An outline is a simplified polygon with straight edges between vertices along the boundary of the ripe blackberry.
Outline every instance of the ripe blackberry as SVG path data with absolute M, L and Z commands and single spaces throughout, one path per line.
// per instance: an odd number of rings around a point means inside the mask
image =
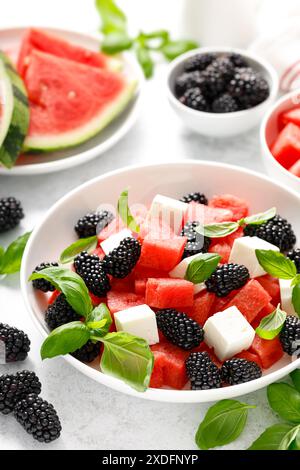
M 248 67 L 248 63 L 244 58 L 243 56 L 237 53 L 232 53 L 228 55 L 228 58 L 232 63 L 235 67 L 240 68 L 246 68 Z
M 89 363 L 93 361 L 97 358 L 100 353 L 100 344 L 99 342 L 93 343 L 93 342 L 89 340 L 84 346 L 72 353 L 72 356 L 79 360 L 83 362 Z
M 141 246 L 140 242 L 136 239 L 132 237 L 128 237 L 121 241 L 120 245 L 107 255 L 104 257 L 103 262 L 106 272 L 116 278 L 124 278 L 129 275 L 135 266 L 138 261 L 140 257 L 141 251 Z
M 292 356 L 293 354 L 300 358 L 300 318 L 293 316 L 287 316 L 284 326 L 280 333 L 280 340 L 283 350 L 288 354 Z
M 17 403 L 14 410 L 14 415 L 17 420 L 32 437 L 40 442 L 47 443 L 53 441 L 59 437 L 62 429 L 58 415 L 52 404 L 49 403 L 33 393 L 28 395 Z
M 0 198 L 0 233 L 10 230 L 16 227 L 19 223 L 22 218 L 24 218 L 24 214 L 22 206 L 20 201 L 13 197 Z
M 297 249 L 291 250 L 287 253 L 287 257 L 293 261 L 295 263 L 298 274 L 300 273 L 300 250 L 298 247 Z
M 236 69 L 235 73 L 229 84 L 228 88 L 228 92 L 235 98 L 239 101 L 243 108 L 251 108 L 259 104 L 268 98 L 270 91 L 268 83 L 261 74 L 255 71 L 249 67 L 245 67 Z
M 221 372 L 222 380 L 226 383 L 230 385 L 235 385 L 243 383 L 257 379 L 261 377 L 262 371 L 258 364 L 255 362 L 239 358 L 234 358 L 229 360 L 225 361 L 221 368 Z
M 186 91 L 180 98 L 179 101 L 188 107 L 199 111 L 209 111 L 209 107 L 208 103 L 201 90 L 199 87 L 195 87 L 197 88 L 191 88 Z
M 215 60 L 216 56 L 215 54 L 211 53 L 208 53 L 204 54 L 198 54 L 193 56 L 184 62 L 184 69 L 186 72 L 190 72 L 198 70 L 198 71 L 202 71 Z
M 34 393 L 37 395 L 39 395 L 41 391 L 41 384 L 38 378 L 34 372 L 23 370 L 25 371 L 18 372 L 14 375 L 4 375 L 0 376 L 0 412 L 5 415 L 10 413 L 13 411 L 16 404 L 18 402 L 29 394 Z
M 91 255 L 85 251 L 83 251 L 75 258 L 74 262 L 74 266 L 77 273 L 81 276 L 89 290 L 91 292 L 98 297 L 105 296 L 110 289 L 111 288 L 110 284 L 109 279 L 105 271 L 102 263 L 97 255 Z
M 208 101 L 210 101 L 214 99 L 221 94 L 225 92 L 227 85 L 229 81 L 232 77 L 234 71 L 232 63 L 226 58 L 222 58 L 220 57 L 211 63 L 207 68 L 202 74 L 204 80 L 202 80 L 201 89 L 203 94 Z
M 296 237 L 291 225 L 287 220 L 283 218 L 279 215 L 276 216 L 263 224 L 259 225 L 249 225 L 244 228 L 244 236 L 256 236 L 278 247 L 281 252 L 286 252 L 294 248 L 296 241 Z
M 55 288 L 50 282 L 45 279 L 37 279 L 33 281 L 32 280 L 32 284 L 35 289 L 40 290 L 45 293 L 51 291 L 52 293 L 55 289 Z M 33 273 L 39 272 L 43 270 L 44 269 L 51 267 L 56 267 L 60 266 L 55 262 L 51 262 L 53 263 L 42 263 L 36 267 Z
M 114 219 L 114 215 L 110 212 L 106 210 L 91 212 L 87 214 L 78 220 L 74 228 L 79 238 L 85 238 L 93 236 L 99 233 Z
M 6 324 L 0 323 L 0 342 L 3 342 L 5 345 L 5 359 L 6 363 L 13 362 L 22 361 L 26 359 L 29 351 L 30 351 L 30 341 L 27 335 L 22 331 L 14 327 L 12 327 Z
M 216 113 L 228 113 L 235 112 L 239 110 L 239 108 L 238 104 L 234 98 L 227 93 L 225 93 L 214 100 L 212 104 L 212 111 Z
M 206 390 L 221 387 L 221 377 L 220 372 L 218 368 L 212 361 L 209 356 L 207 352 L 192 352 L 189 356 L 185 363 L 186 367 L 187 374 L 191 382 L 191 390 Z
M 211 241 L 210 239 L 197 232 L 195 229 L 199 226 L 199 222 L 195 221 L 186 223 L 181 232 L 181 236 L 187 237 L 187 242 L 184 249 L 183 258 L 184 258 L 200 253 L 207 253 L 210 245 Z
M 172 343 L 183 349 L 188 350 L 198 346 L 203 341 L 204 335 L 202 327 L 184 313 L 179 312 L 174 309 L 160 309 L 156 314 L 157 325 L 167 339 Z
M 215 271 L 205 283 L 208 291 L 213 292 L 219 297 L 224 297 L 232 291 L 240 288 L 245 285 L 249 278 L 249 271 L 245 266 L 231 263 L 229 264 L 224 264 L 218 267 Z
M 45 321 L 48 326 L 50 330 L 53 330 L 60 326 L 73 321 L 77 321 L 81 318 L 79 316 L 68 303 L 64 295 L 60 294 L 51 305 L 49 305 L 45 313 Z
M 186 194 L 180 198 L 180 201 L 185 203 L 196 202 L 200 204 L 208 205 L 208 200 L 204 194 L 200 192 L 194 192 Z
M 189 89 L 197 87 L 201 87 L 204 81 L 204 79 L 202 75 L 199 71 L 195 71 L 188 73 L 184 73 L 178 76 L 175 81 L 175 93 L 178 98 L 179 98 Z

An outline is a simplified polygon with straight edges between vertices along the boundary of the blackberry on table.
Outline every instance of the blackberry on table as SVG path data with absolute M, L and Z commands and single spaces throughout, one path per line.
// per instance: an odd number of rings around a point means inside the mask
M 30 341 L 27 335 L 23 331 L 16 328 L 10 326 L 6 324 L 0 323 L 0 342 L 4 342 L 5 346 L 5 356 L 6 363 L 21 361 L 25 360 L 30 350 Z
M 276 215 L 275 217 L 260 225 L 247 225 L 244 229 L 244 236 L 256 236 L 278 247 L 281 252 L 286 252 L 293 249 L 296 242 L 296 237 L 291 225 L 288 221 L 280 216 L 281 215 Z
M 98 342 L 95 343 L 89 340 L 86 344 L 79 349 L 72 353 L 72 356 L 81 361 L 82 362 L 90 363 L 96 359 L 100 353 L 100 343 Z
M 0 412 L 5 415 L 11 413 L 14 409 L 17 402 L 26 397 L 26 395 L 33 393 L 39 395 L 41 391 L 41 384 L 39 379 L 33 371 L 24 370 L 15 374 L 9 374 L 0 376 Z
M 185 314 L 174 309 L 160 309 L 156 314 L 157 325 L 167 339 L 174 344 L 183 349 L 188 350 L 198 346 L 203 341 L 204 333 L 201 326 Z
M 225 93 L 214 100 L 212 104 L 212 111 L 216 113 L 228 113 L 235 112 L 239 110 L 239 106 L 237 102 L 232 96 L 227 93 Z
M 295 261 L 294 262 L 296 266 L 297 272 L 299 275 L 300 271 L 300 250 L 298 247 L 297 249 L 291 250 L 287 253 L 287 257 L 293 261 Z
M 74 228 L 79 238 L 86 238 L 94 236 L 99 233 L 114 219 L 114 215 L 110 211 L 106 210 L 91 212 L 80 218 L 77 222 Z
M 260 378 L 262 374 L 262 370 L 256 362 L 250 361 L 240 358 L 234 358 L 229 360 L 225 361 L 221 368 L 221 375 L 223 381 L 230 385 L 235 385 L 243 383 L 254 380 Z
M 200 204 L 208 205 L 208 200 L 204 193 L 198 192 L 192 192 L 187 194 L 186 194 L 180 198 L 180 201 L 185 203 L 196 202 Z
M 85 251 L 83 251 L 75 258 L 74 262 L 74 266 L 77 274 L 81 276 L 90 292 L 99 297 L 105 296 L 110 289 L 111 288 L 109 279 L 105 271 L 103 262 L 99 258 L 97 255 L 91 255 Z
M 55 288 L 50 282 L 45 279 L 40 278 L 42 279 L 36 279 L 32 281 L 32 284 L 35 289 L 40 290 L 43 292 L 52 292 L 56 289 Z M 59 265 L 58 263 L 54 262 L 50 263 L 42 263 L 36 267 L 33 273 L 39 272 L 47 268 L 52 267 L 58 267 Z
M 28 433 L 32 435 L 33 438 L 43 443 L 48 443 L 58 438 L 61 432 L 61 424 L 57 413 L 52 404 L 49 403 L 33 393 L 28 395 L 17 403 L 14 410 L 14 415 L 16 419 Z
M 198 70 L 198 71 L 202 71 L 215 60 L 216 56 L 215 54 L 211 53 L 207 53 L 205 54 L 198 54 L 191 57 L 185 61 L 184 65 L 184 69 L 186 72 L 190 72 Z
M 64 295 L 65 294 L 60 294 L 51 305 L 49 305 L 45 313 L 45 321 L 51 331 L 69 322 L 78 321 L 80 317 L 73 309 L 68 303 Z
M 205 281 L 206 286 L 208 291 L 215 293 L 219 297 L 224 297 L 234 290 L 238 289 L 244 286 L 249 279 L 250 278 L 248 269 L 245 266 L 231 263 L 229 263 L 218 267 L 210 277 L 210 278 Z
M 5 232 L 14 228 L 19 224 L 20 220 L 24 218 L 24 214 L 22 206 L 20 201 L 13 197 L 6 197 L 0 199 L 0 233 Z
M 187 242 L 184 249 L 183 258 L 184 258 L 200 253 L 207 253 L 211 242 L 211 240 L 195 230 L 200 224 L 196 221 L 191 222 L 187 222 L 182 230 L 181 235 L 187 237 Z
M 288 355 L 295 355 L 300 358 L 300 318 L 293 316 L 287 316 L 283 329 L 281 330 L 279 338 L 283 349 Z
M 107 255 L 103 258 L 103 264 L 106 272 L 116 278 L 124 278 L 129 275 L 135 266 L 138 261 L 140 257 L 141 251 L 141 246 L 140 242 L 136 239 L 132 237 L 127 237 L 122 241 L 118 247 L 113 250 Z
M 268 83 L 262 75 L 258 72 L 249 67 L 245 67 L 236 69 L 235 73 L 230 82 L 228 88 L 228 92 L 235 98 L 239 101 L 243 108 L 251 108 L 259 104 L 268 98 L 270 91 Z
M 191 88 L 186 91 L 180 98 L 179 101 L 183 104 L 190 108 L 200 111 L 208 111 L 209 109 L 209 105 L 200 88 L 196 87 L 197 88 Z
M 187 374 L 191 382 L 191 390 L 206 390 L 221 387 L 221 376 L 220 372 L 218 368 L 213 362 L 207 352 L 194 352 L 189 355 L 185 363 Z
M 204 82 L 204 78 L 200 72 L 198 71 L 192 71 L 194 72 L 187 73 L 183 73 L 176 78 L 175 83 L 175 93 L 178 98 L 179 98 L 189 89 L 197 87 L 201 88 L 201 87 Z

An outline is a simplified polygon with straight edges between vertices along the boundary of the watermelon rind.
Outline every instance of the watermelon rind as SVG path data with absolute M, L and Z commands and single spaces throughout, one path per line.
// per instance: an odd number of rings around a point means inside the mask
M 25 138 L 28 132 L 30 115 L 27 94 L 24 84 L 10 60 L 4 53 L 0 51 L 0 79 L 2 90 L 3 112 L 0 121 L 0 162 L 7 168 L 12 168 L 21 152 Z
M 103 110 L 90 121 L 81 127 L 74 130 L 62 133 L 59 135 L 51 135 L 27 136 L 24 143 L 24 151 L 37 151 L 46 152 L 55 151 L 76 146 L 81 144 L 92 138 L 99 133 L 117 117 L 126 107 L 134 95 L 137 88 L 138 81 L 132 81 L 127 83 L 122 92 Z

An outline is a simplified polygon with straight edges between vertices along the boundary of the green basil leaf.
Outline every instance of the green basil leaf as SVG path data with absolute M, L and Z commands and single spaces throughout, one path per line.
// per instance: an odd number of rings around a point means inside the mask
M 292 296 L 292 302 L 295 310 L 299 317 L 300 313 L 300 284 L 298 283 L 293 287 Z
M 266 429 L 251 445 L 248 450 L 288 450 L 292 442 L 293 442 L 299 431 L 299 426 L 294 427 L 293 425 L 283 423 L 281 424 L 276 424 Z
M 139 226 L 136 222 L 132 214 L 131 213 L 128 203 L 128 191 L 126 188 L 121 194 L 118 201 L 118 213 L 120 216 L 122 220 L 127 227 L 134 232 L 138 233 L 140 231 L 140 227 Z
M 61 253 L 59 261 L 63 264 L 72 262 L 76 256 L 85 250 L 86 251 L 90 251 L 96 248 L 97 246 L 98 241 L 97 236 L 91 236 L 93 237 L 84 238 L 80 239 L 73 243 L 69 246 Z
M 197 42 L 190 40 L 180 40 L 174 41 L 170 40 L 165 44 L 160 49 L 163 54 L 167 60 L 172 60 L 179 56 L 180 55 L 191 50 L 198 48 L 199 46 Z
M 61 267 L 51 267 L 38 272 L 33 272 L 29 279 L 30 280 L 40 279 L 42 278 L 47 280 L 65 295 L 67 301 L 78 314 L 82 316 L 87 317 L 92 310 L 93 309 L 91 299 L 87 288 L 84 282 L 80 276 L 71 270 Z
M 239 223 L 241 225 L 245 225 L 243 224 L 250 225 L 260 225 L 275 217 L 277 211 L 276 207 L 272 207 L 272 208 L 264 212 L 263 212 L 246 217 L 240 220 Z
M 1 267 L 3 256 L 5 252 L 4 246 L 3 248 L 0 244 L 0 275 L 1 273 Z
M 220 223 L 205 225 L 204 228 L 200 226 L 196 227 L 196 231 L 200 233 L 209 238 L 218 238 L 227 236 L 233 233 L 238 230 L 239 226 L 238 223 L 234 222 L 222 222 L 224 223 Z
M 142 32 L 137 36 L 136 41 L 141 47 L 143 47 L 154 50 L 160 50 L 163 46 L 163 45 L 167 43 L 169 39 L 169 32 L 165 30 L 158 30 L 150 33 L 146 33 Z
M 94 330 L 92 334 L 95 335 L 99 336 L 103 336 L 109 332 L 110 327 L 112 323 L 112 320 L 110 312 L 106 305 L 102 302 L 100 305 L 94 308 L 92 312 L 88 315 L 87 323 L 89 327 L 90 328 Z M 96 323 L 103 322 L 101 321 L 105 320 L 105 323 L 101 326 L 91 326 L 91 324 Z
M 297 369 L 292 372 L 291 372 L 290 376 L 297 391 L 300 393 L 300 369 Z
M 104 34 L 108 34 L 115 31 L 122 32 L 126 31 L 127 25 L 127 20 L 125 15 L 121 9 L 117 6 L 114 0 L 96 0 L 96 7 L 101 18 L 102 24 L 101 30 Z
M 28 232 L 19 237 L 11 243 L 4 253 L 2 252 L 0 270 L 0 274 L 12 274 L 17 272 L 20 270 L 23 254 L 28 240 L 32 232 Z
M 267 395 L 269 403 L 272 409 L 283 419 L 289 422 L 299 424 L 300 422 L 300 393 L 296 389 L 289 385 L 284 383 L 276 383 L 268 386 L 267 391 Z
M 41 357 L 43 360 L 47 358 L 52 358 L 60 355 L 64 355 L 75 351 L 85 345 L 90 338 L 90 332 L 87 326 L 83 322 L 78 321 L 68 323 L 57 328 L 51 332 L 42 345 L 41 350 Z
M 140 65 L 143 70 L 144 74 L 147 79 L 151 78 L 153 76 L 154 68 L 154 63 L 150 53 L 148 49 L 139 45 L 139 46 L 136 47 L 136 56 L 138 61 Z
M 242 432 L 246 424 L 248 413 L 248 409 L 255 408 L 255 406 L 248 405 L 235 400 L 229 400 L 225 399 L 220 401 L 214 405 L 210 407 L 206 414 L 197 431 L 195 438 L 196 443 L 199 448 L 203 450 L 207 450 L 214 447 L 226 445 L 238 438 Z
M 283 327 L 286 319 L 287 314 L 281 310 L 279 304 L 275 311 L 268 315 L 262 319 L 259 325 L 256 329 L 256 334 L 260 337 L 267 340 L 271 340 L 275 338 L 279 334 Z
M 101 359 L 100 367 L 103 372 L 122 380 L 138 391 L 143 392 L 148 388 L 153 368 L 154 360 L 152 352 L 145 340 L 134 336 L 124 332 L 109 333 L 104 337 L 98 339 L 104 343 L 104 350 Z
M 293 261 L 283 255 L 282 253 L 271 250 L 255 250 L 257 259 L 258 259 L 259 263 L 267 273 L 271 275 L 280 279 L 292 279 L 296 276 L 297 272 L 296 267 Z
M 292 442 L 289 447 L 289 450 L 300 450 L 300 426 L 298 426 L 298 431 L 294 434 L 296 434 L 295 438 Z
M 189 264 L 185 275 L 185 279 L 195 284 L 201 283 L 208 279 L 211 275 L 216 269 L 222 257 L 217 254 L 213 254 L 205 253 L 204 254 L 200 254 L 192 260 Z
M 115 54 L 131 48 L 133 43 L 132 39 L 130 38 L 126 32 L 120 32 L 116 31 L 118 32 L 112 32 L 105 36 L 101 44 L 101 50 L 104 52 L 108 54 Z
M 106 319 L 103 319 L 99 321 L 95 321 L 87 322 L 86 325 L 90 330 L 102 330 L 105 325 L 106 325 L 107 321 Z

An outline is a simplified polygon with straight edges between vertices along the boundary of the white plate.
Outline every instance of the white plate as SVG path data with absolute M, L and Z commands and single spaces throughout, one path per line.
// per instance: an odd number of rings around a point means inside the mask
M 139 79 L 139 87 L 134 98 L 120 115 L 108 126 L 104 129 L 96 136 L 83 144 L 73 148 L 60 151 L 29 156 L 23 156 L 19 158 L 16 165 L 10 170 L 5 168 L 0 165 L 0 175 L 27 175 L 48 173 L 62 170 L 76 166 L 87 162 L 99 156 L 118 142 L 126 135 L 134 124 L 138 116 L 140 102 L 141 88 L 144 78 L 140 67 L 132 55 L 128 53 L 124 53 L 122 57 L 124 61 L 124 71 L 128 76 Z M 66 30 L 56 29 L 45 27 L 40 28 L 79 45 L 95 51 L 99 50 L 100 38 L 96 35 L 89 35 Z M 18 48 L 20 44 L 21 38 L 27 28 L 21 27 L 0 30 L 0 49 L 9 52 L 12 56 L 17 56 Z
M 300 208 L 300 195 L 262 175 L 245 169 L 223 164 L 188 160 L 180 163 L 169 163 L 146 166 L 130 167 L 109 173 L 85 183 L 62 198 L 47 213 L 44 219 L 34 231 L 29 241 L 24 254 L 21 271 L 21 287 L 26 306 L 35 324 L 45 339 L 47 330 L 44 320 L 46 305 L 45 297 L 36 293 L 28 282 L 28 278 L 35 266 L 44 261 L 52 261 L 58 258 L 62 250 L 75 240 L 73 227 L 78 218 L 90 210 L 96 209 L 100 203 L 116 204 L 119 195 L 125 186 L 130 188 L 130 202 L 135 203 L 149 203 L 157 192 L 176 198 L 190 191 L 203 191 L 209 198 L 215 194 L 230 193 L 245 199 L 251 203 L 251 212 L 255 213 L 276 205 L 279 213 L 286 217 L 292 224 L 300 240 L 300 220 L 298 216 Z M 259 389 L 283 377 L 300 366 L 300 359 L 293 361 L 287 355 L 265 373 L 262 378 L 240 385 L 205 391 L 150 389 L 143 393 L 138 393 L 121 381 L 100 372 L 98 363 L 93 367 L 82 363 L 70 356 L 64 357 L 70 364 L 87 376 L 111 388 L 134 396 L 152 400 L 171 402 L 206 402 L 239 396 Z

